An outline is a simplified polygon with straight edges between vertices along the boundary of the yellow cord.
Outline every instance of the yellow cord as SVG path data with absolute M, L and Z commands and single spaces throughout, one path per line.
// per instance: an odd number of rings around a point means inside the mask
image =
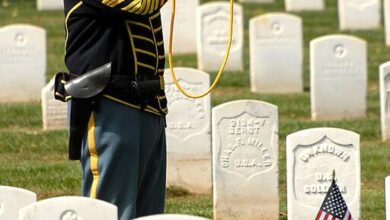
M 230 19 L 229 24 L 228 43 L 227 43 L 225 55 L 221 65 L 218 73 L 215 79 L 210 87 L 207 91 L 202 94 L 198 95 L 194 95 L 190 94 L 186 91 L 183 88 L 179 83 L 174 72 L 173 65 L 173 51 L 172 53 L 174 23 L 176 2 L 175 0 L 172 0 L 172 9 L 171 22 L 169 42 L 169 66 L 171 74 L 173 81 L 181 93 L 186 96 L 190 98 L 196 99 L 201 98 L 207 95 L 213 91 L 220 80 L 222 76 L 229 56 L 232 40 L 233 30 L 234 0 L 230 0 Z

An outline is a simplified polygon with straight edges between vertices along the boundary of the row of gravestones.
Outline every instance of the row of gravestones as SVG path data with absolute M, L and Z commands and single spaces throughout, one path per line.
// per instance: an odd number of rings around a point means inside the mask
M 311 101 L 312 117 L 314 120 L 321 119 L 339 119 L 364 117 L 366 113 L 367 77 L 367 66 L 366 43 L 358 38 L 341 35 L 330 35 L 313 40 L 311 44 Z M 171 79 L 168 69 L 165 75 L 166 85 L 166 91 L 169 102 L 170 113 L 168 116 L 169 129 L 173 130 L 184 129 L 180 127 L 189 127 L 187 133 L 192 133 L 191 128 L 196 126 L 189 124 L 186 120 L 182 121 L 180 117 L 186 117 L 181 112 L 189 112 L 197 110 L 201 113 L 195 117 L 190 117 L 194 120 L 197 120 L 199 124 L 204 124 L 210 120 L 205 116 L 209 115 L 210 104 L 204 104 L 210 102 L 209 98 L 198 100 L 191 100 L 184 98 L 176 88 Z M 60 129 L 66 128 L 66 113 L 67 109 L 66 104 L 55 101 L 53 97 L 53 79 L 42 91 L 43 124 L 45 129 Z M 388 100 L 390 100 L 390 63 L 385 63 L 380 68 L 381 119 L 383 140 L 389 139 L 390 135 L 390 105 Z M 207 89 L 209 85 L 209 79 L 208 74 L 201 71 L 193 69 L 177 68 L 180 80 L 187 86 L 189 90 L 193 90 L 198 93 Z M 279 75 L 268 68 L 268 70 L 261 72 L 268 72 L 274 74 L 252 74 L 252 87 L 261 87 L 270 82 L 277 88 L 278 80 L 287 87 L 289 81 L 283 81 L 283 78 L 288 78 L 289 74 Z M 275 53 L 270 52 L 261 56 L 266 57 L 272 57 L 276 60 L 280 61 Z M 274 69 L 278 69 L 278 63 L 271 60 L 269 66 L 275 66 Z M 184 101 L 194 105 L 181 105 Z M 177 138 L 184 138 L 188 134 L 183 134 Z M 345 101 L 345 97 L 348 97 L 348 102 Z M 292 68 L 280 68 L 288 70 Z M 195 106 L 192 110 L 189 106 Z M 278 77 L 273 78 L 276 74 Z
M 59 197 L 47 199 L 37 202 L 37 197 L 35 193 L 24 189 L 6 186 L 0 186 L 0 219 L 9 220 L 38 220 L 47 219 L 70 220 L 118 220 L 117 208 L 115 205 L 99 200 L 82 197 L 70 196 Z M 138 218 L 136 220 L 207 220 L 204 218 L 185 215 L 164 214 Z
M 170 114 L 167 115 L 167 128 L 166 128 L 168 147 L 168 184 L 173 185 L 180 186 L 196 193 L 206 193 L 211 191 L 211 158 L 210 153 L 211 139 L 211 111 L 210 94 L 202 99 L 190 99 L 182 95 L 176 87 L 170 75 L 169 70 L 165 73 L 166 85 L 166 92 L 169 103 Z M 43 115 L 46 119 L 45 126 L 52 126 L 56 128 L 65 128 L 66 120 L 66 104 L 53 100 L 53 81 L 42 91 L 43 99 L 43 104 L 50 103 L 42 108 L 47 112 Z M 390 100 L 390 63 L 386 63 L 381 66 L 380 76 L 381 104 L 381 118 L 383 136 L 383 140 L 390 139 L 390 105 L 388 100 Z M 176 68 L 175 71 L 179 82 L 184 88 L 192 93 L 199 93 L 207 89 L 210 83 L 209 75 L 199 70 L 187 68 Z M 352 91 L 341 96 L 346 97 L 352 100 L 357 91 Z M 326 88 L 334 85 L 337 81 L 326 79 L 327 85 L 322 85 Z M 342 88 L 347 87 L 349 81 L 345 79 Z M 334 88 L 331 94 L 342 94 Z M 350 81 L 355 82 L 352 78 Z
M 302 22 L 300 18 L 281 13 L 273 13 L 252 18 L 250 22 L 250 42 L 251 72 L 264 70 L 263 67 L 273 67 L 272 63 L 282 60 L 286 65 L 277 65 L 280 69 L 293 67 L 292 74 L 287 79 L 293 78 L 293 82 L 298 88 L 293 89 L 293 91 L 301 91 L 302 87 L 300 82 L 302 71 Z M 197 53 L 198 68 L 205 71 L 217 71 L 224 56 L 225 47 L 228 41 L 229 13 L 229 4 L 225 2 L 211 2 L 200 5 L 196 15 L 188 16 L 191 12 L 187 10 L 194 7 L 186 5 L 182 13 L 183 18 L 176 27 L 177 30 L 174 35 L 174 49 L 175 53 Z M 233 37 L 232 46 L 226 68 L 229 71 L 243 71 L 243 44 L 244 40 L 243 27 L 243 10 L 240 4 L 234 4 Z M 170 22 L 166 22 L 169 17 L 169 13 L 164 11 L 162 13 L 165 35 L 169 36 L 169 28 Z M 280 58 L 275 61 L 273 56 L 266 56 L 268 53 L 282 53 Z M 356 14 L 366 21 L 368 20 L 360 13 Z M 168 47 L 168 36 L 164 44 Z M 293 59 L 286 63 L 286 57 Z M 271 81 L 270 88 L 274 88 Z M 196 51 L 193 47 L 197 45 Z M 364 24 L 364 22 L 359 22 L 359 24 Z M 192 35 L 188 33 L 197 33 Z M 269 64 L 268 61 L 274 61 Z M 292 55 L 288 56 L 291 51 Z M 265 61 L 267 65 L 263 65 Z
M 299 17 L 278 13 L 273 13 L 257 17 L 250 21 L 250 62 L 251 88 L 253 92 L 268 93 L 282 93 L 301 92 L 303 88 L 302 83 L 303 56 L 302 39 L 302 21 Z M 39 91 L 43 86 L 45 78 L 46 57 L 45 40 L 45 33 L 42 29 L 31 26 L 19 25 L 12 25 L 0 29 L 0 36 L 4 36 L 5 40 L 0 43 L 1 72 L 5 73 L 1 80 L 3 85 L 0 89 L 0 102 L 9 101 L 24 101 L 38 98 Z M 325 38 L 320 38 L 312 41 L 311 50 L 312 76 L 312 86 L 316 84 L 316 78 L 327 77 L 331 78 L 335 75 L 339 75 L 343 72 L 348 72 L 344 78 L 359 78 L 367 73 L 366 66 L 366 43 L 356 38 L 349 38 L 338 35 Z M 223 52 L 226 41 L 224 34 L 217 33 L 213 38 L 213 34 L 204 34 L 199 55 L 199 69 L 216 70 L 220 64 L 218 58 L 223 58 Z M 235 31 L 236 36 L 226 70 L 242 70 L 243 62 L 242 58 L 243 44 L 242 24 L 236 26 L 241 28 Z M 216 3 L 209 3 L 210 7 L 205 7 L 205 11 L 210 10 L 210 18 L 204 19 L 211 21 L 204 25 L 205 29 L 202 33 L 212 33 L 216 30 L 221 30 L 219 20 L 214 16 L 220 16 L 218 10 L 228 5 Z M 359 116 L 364 115 L 365 105 L 361 97 L 356 102 L 360 102 L 355 115 Z M 318 105 L 313 101 L 313 118 L 321 118 L 321 113 L 316 110 Z M 337 118 L 337 114 L 345 109 L 336 109 L 331 104 L 328 108 L 334 110 Z M 325 53 L 321 50 L 324 46 L 327 49 Z M 324 65 L 324 61 L 334 60 Z M 359 89 L 364 96 L 366 91 Z M 361 86 L 365 86 L 363 81 Z
M 331 35 L 314 39 L 310 44 L 311 80 L 312 119 L 336 119 L 348 117 L 361 117 L 365 115 L 366 107 L 367 63 L 367 55 L 366 42 L 360 39 L 344 35 Z M 285 15 L 274 14 L 262 16 L 251 21 L 251 88 L 253 92 L 273 93 L 302 91 L 302 36 L 301 23 L 298 18 Z M 5 40 L 0 42 L 0 72 L 4 73 L 1 79 L 0 102 L 39 99 L 39 91 L 44 85 L 45 77 L 46 57 L 44 31 L 38 28 L 24 25 L 2 27 L 0 35 L 4 34 Z M 354 94 L 348 103 L 344 101 L 344 96 Z M 288 26 L 296 28 L 289 29 Z M 212 60 L 210 56 L 207 60 Z M 242 59 L 238 62 L 242 63 Z
M 278 13 L 272 13 L 253 18 L 250 22 L 250 64 L 251 88 L 253 92 L 270 93 L 278 93 L 301 92 L 303 88 L 302 83 L 303 56 L 302 39 L 302 21 L 299 17 Z M 0 28 L 0 36 L 4 36 L 0 44 L 0 72 L 6 73 L 1 80 L 3 86 L 0 89 L 0 102 L 9 101 L 24 101 L 38 98 L 39 91 L 43 86 L 45 80 L 46 64 L 46 42 L 44 30 L 36 27 L 23 25 L 12 25 Z M 366 80 L 362 76 L 366 75 L 366 43 L 356 38 L 349 38 L 338 35 L 317 39 L 312 41 L 311 49 L 312 77 L 312 87 L 317 83 L 317 78 L 337 78 L 343 72 L 347 72 L 344 78 L 362 81 L 357 89 L 361 95 L 356 101 L 357 108 L 347 108 L 357 110 L 350 115 L 357 117 L 364 115 L 365 109 L 365 89 L 359 89 L 365 86 Z M 229 6 L 225 3 L 208 3 L 200 7 L 204 8 L 204 24 L 200 25 L 203 29 L 200 37 L 198 58 L 199 62 L 199 69 L 210 70 L 217 70 L 227 41 L 223 23 L 227 23 L 226 11 Z M 238 10 L 234 12 L 238 14 L 235 24 L 234 38 L 229 61 L 225 70 L 242 70 L 243 66 L 242 52 L 243 48 L 243 38 L 242 11 L 241 7 L 236 5 Z M 313 93 L 313 119 L 322 118 L 321 114 L 332 114 L 338 116 L 339 112 L 344 112 L 346 108 L 342 106 L 338 109 L 333 106 L 339 106 L 332 96 L 334 105 L 329 105 L 327 111 L 335 111 L 322 113 L 316 110 L 324 107 L 314 101 L 317 94 L 322 97 L 322 93 Z M 328 50 L 322 55 L 323 47 Z M 333 61 L 324 65 L 323 61 Z M 345 114 L 349 115 L 348 109 Z

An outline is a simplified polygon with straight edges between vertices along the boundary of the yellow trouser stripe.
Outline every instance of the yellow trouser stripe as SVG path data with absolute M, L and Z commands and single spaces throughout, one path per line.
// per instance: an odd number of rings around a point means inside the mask
M 93 198 L 97 198 L 97 188 L 99 179 L 98 160 L 99 158 L 97 152 L 95 140 L 95 125 L 93 113 L 91 113 L 90 118 L 88 124 L 88 145 L 90 156 L 90 166 L 93 177 L 93 180 L 90 192 L 90 197 Z

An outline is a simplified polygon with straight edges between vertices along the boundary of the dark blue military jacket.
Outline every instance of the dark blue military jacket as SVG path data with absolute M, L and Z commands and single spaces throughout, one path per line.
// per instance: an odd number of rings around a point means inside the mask
M 151 113 L 162 115 L 167 113 L 167 104 L 164 92 L 164 81 L 163 77 L 165 61 L 160 9 L 167 0 L 64 0 L 65 12 L 65 20 L 66 38 L 65 45 L 66 51 L 65 58 L 65 62 L 70 72 L 74 74 L 81 74 L 112 61 L 112 74 L 129 76 L 130 80 L 144 81 L 145 80 L 160 80 L 161 93 L 157 96 L 147 102 L 142 104 L 131 95 L 122 89 L 112 88 L 108 87 L 104 92 L 104 97 L 117 101 L 130 107 L 138 108 Z

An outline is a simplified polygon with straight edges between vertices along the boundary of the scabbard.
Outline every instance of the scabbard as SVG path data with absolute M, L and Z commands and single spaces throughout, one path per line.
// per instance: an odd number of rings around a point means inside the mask
M 89 119 L 93 109 L 91 100 L 87 99 L 80 99 L 74 98 L 70 101 L 69 112 L 69 127 L 68 146 L 69 160 L 79 160 L 81 157 L 81 148 L 83 139 L 86 134 Z

